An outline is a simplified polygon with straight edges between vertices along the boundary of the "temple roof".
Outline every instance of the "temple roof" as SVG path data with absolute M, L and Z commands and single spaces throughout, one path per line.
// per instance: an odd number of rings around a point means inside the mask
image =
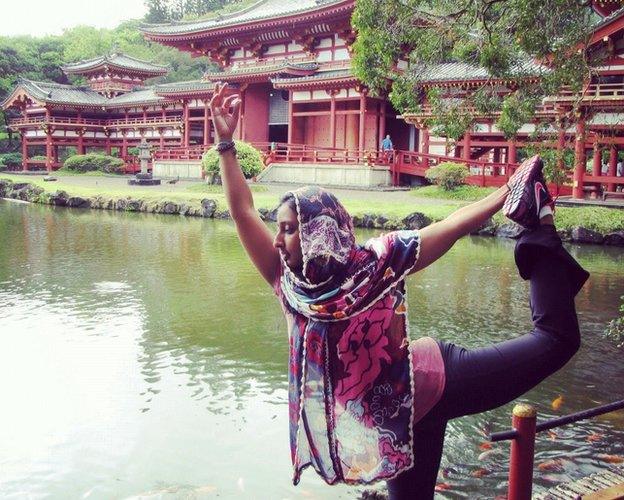
M 343 4 L 354 4 L 354 1 L 340 0 L 260 0 L 247 8 L 226 16 L 218 16 L 209 20 L 157 25 L 148 25 L 140 28 L 145 34 L 160 35 L 182 35 L 208 31 L 215 29 L 269 19 L 277 19 L 312 12 L 329 6 Z
M 195 92 L 212 92 L 214 88 L 214 83 L 201 80 L 193 80 L 191 81 L 187 81 L 171 83 L 159 84 L 152 87 L 157 94 L 160 95 L 179 94 Z
M 160 95 L 161 88 L 184 91 L 188 82 L 176 83 L 145 88 L 139 88 L 111 98 L 107 98 L 88 87 L 73 86 L 49 82 L 39 82 L 21 79 L 11 94 L 1 103 L 2 107 L 9 106 L 20 92 L 43 104 L 70 105 L 87 107 L 110 108 L 129 105 L 146 105 L 172 101 L 170 97 Z M 212 90 L 213 84 L 203 82 L 203 90 L 208 91 Z
M 115 53 L 110 55 L 100 56 L 95 58 L 68 64 L 62 66 L 63 71 L 68 74 L 80 74 L 94 72 L 101 68 L 112 67 L 134 73 L 140 73 L 147 76 L 159 76 L 167 73 L 167 67 L 150 63 L 121 53 Z
M 277 78 L 270 79 L 272 82 L 275 88 L 313 87 L 323 82 L 323 84 L 330 83 L 341 85 L 346 82 L 358 82 L 357 78 L 353 74 L 351 69 L 348 68 L 344 69 L 336 69 L 324 71 L 320 71 L 312 75 L 299 77 Z
M 492 77 L 485 68 L 468 64 L 463 62 L 450 62 L 427 66 L 416 75 L 421 83 L 439 83 L 444 82 L 498 80 L 503 80 L 503 78 Z M 513 67 L 511 71 L 513 77 L 536 76 L 548 70 L 546 67 L 534 62 L 528 60 Z
M 219 80 L 232 81 L 247 80 L 256 76 L 264 76 L 264 77 L 281 75 L 282 74 L 302 76 L 307 76 L 312 74 L 319 69 L 319 64 L 316 62 L 294 62 L 282 60 L 263 64 L 259 63 L 251 65 L 236 67 L 219 72 L 209 72 L 204 75 L 207 80 L 214 81 L 221 81 Z

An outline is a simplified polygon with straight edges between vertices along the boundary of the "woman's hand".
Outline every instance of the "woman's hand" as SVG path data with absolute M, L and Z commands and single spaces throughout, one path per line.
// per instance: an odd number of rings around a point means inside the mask
M 235 130 L 237 126 L 240 112 L 241 100 L 238 94 L 234 94 L 226 97 L 227 83 L 216 83 L 213 96 L 210 102 L 211 113 L 217 141 L 231 141 Z

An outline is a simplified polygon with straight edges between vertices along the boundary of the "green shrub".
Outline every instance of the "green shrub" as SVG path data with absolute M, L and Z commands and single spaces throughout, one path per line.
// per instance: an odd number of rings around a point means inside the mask
M 465 165 L 451 162 L 445 162 L 428 169 L 426 173 L 426 178 L 431 182 L 439 186 L 446 191 L 452 190 L 459 186 L 463 185 L 468 174 L 468 170 Z
M 0 155 L 0 164 L 4 165 L 8 167 L 14 167 L 22 165 L 22 154 L 17 152 L 12 153 L 7 153 Z
M 261 155 L 259 151 L 249 144 L 241 141 L 236 141 L 237 157 L 244 175 L 247 179 L 253 177 L 261 172 L 263 168 L 263 164 Z M 203 155 L 202 162 L 202 167 L 206 173 L 219 173 L 219 153 L 211 148 Z
M 123 160 L 110 156 L 90 153 L 85 155 L 76 155 L 69 158 L 65 161 L 63 168 L 68 170 L 82 173 L 92 171 L 99 171 L 107 173 L 117 173 L 123 168 L 124 164 Z
M 618 347 L 624 347 L 624 302 L 623 302 L 620 308 L 621 316 L 611 321 L 608 325 L 605 334 L 606 337 L 614 341 Z M 624 295 L 620 300 L 624 301 Z
M 138 156 L 140 151 L 138 147 L 129 147 L 127 150 L 127 154 L 130 156 Z
M 43 155 L 37 155 L 30 157 L 30 160 L 37 161 L 46 161 L 47 159 L 47 157 Z

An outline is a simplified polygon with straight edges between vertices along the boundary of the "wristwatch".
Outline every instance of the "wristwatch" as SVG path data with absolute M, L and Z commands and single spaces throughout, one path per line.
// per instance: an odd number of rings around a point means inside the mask
M 220 141 L 214 148 L 218 153 L 222 154 L 227 151 L 232 150 L 235 154 L 236 152 L 235 145 L 235 141 Z

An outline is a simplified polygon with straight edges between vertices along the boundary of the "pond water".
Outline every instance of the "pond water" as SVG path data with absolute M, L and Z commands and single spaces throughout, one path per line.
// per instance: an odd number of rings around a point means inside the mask
M 292 487 L 287 428 L 287 342 L 285 324 L 277 301 L 243 255 L 232 222 L 102 211 L 72 210 L 0 201 L 0 428 L 0 497 L 5 498 L 250 498 L 271 499 L 358 498 L 361 488 L 326 485 L 309 469 L 298 487 Z M 517 277 L 512 255 L 513 241 L 465 237 L 441 260 L 408 280 L 411 337 L 428 335 L 475 347 L 529 331 L 528 285 Z M 579 245 L 570 249 L 593 276 L 576 300 L 584 339 L 583 347 L 571 363 L 524 398 L 538 406 L 540 418 L 576 411 L 624 397 L 622 352 L 600 336 L 608 320 L 615 316 L 624 290 L 624 258 L 621 249 Z M 459 419 L 449 424 L 443 464 L 449 489 L 439 497 L 491 498 L 505 491 L 508 444 L 498 444 L 483 456 L 484 432 L 509 428 L 511 404 L 490 413 Z M 597 454 L 624 455 L 624 411 L 539 437 L 537 463 L 564 456 L 557 471 L 536 471 L 536 487 L 594 472 L 603 464 Z M 562 394 L 562 408 L 553 411 L 551 402 Z M 362 239 L 374 233 L 358 232 Z

